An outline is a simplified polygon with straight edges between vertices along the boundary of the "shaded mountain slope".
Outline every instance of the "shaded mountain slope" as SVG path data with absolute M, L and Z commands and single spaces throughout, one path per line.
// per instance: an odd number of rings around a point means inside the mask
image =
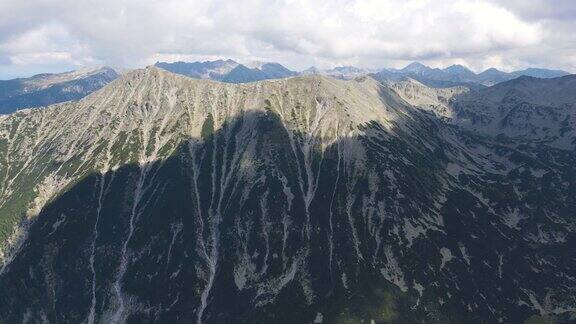
M 542 79 L 525 76 L 493 86 L 477 92 L 470 92 L 458 97 L 453 104 L 455 117 L 454 122 L 467 129 L 493 136 L 499 135 L 512 139 L 538 142 L 574 150 L 576 146 L 576 75 L 570 75 L 559 78 Z

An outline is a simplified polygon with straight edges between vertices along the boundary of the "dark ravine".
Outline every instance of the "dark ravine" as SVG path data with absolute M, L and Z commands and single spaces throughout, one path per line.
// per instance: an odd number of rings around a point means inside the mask
M 8 170 L 0 178 L 0 221 L 27 212 L 32 222 L 0 274 L 0 322 L 146 323 L 151 322 L 244 323 L 265 322 L 292 323 L 352 323 L 371 320 L 384 323 L 520 323 L 550 320 L 560 323 L 574 321 L 576 302 L 575 253 L 576 159 L 573 151 L 551 146 L 502 141 L 452 125 L 406 103 L 394 90 L 367 78 L 344 82 L 317 76 L 237 85 L 187 79 L 153 68 L 132 72 L 81 101 L 0 118 L 0 152 L 10 157 L 0 165 Z

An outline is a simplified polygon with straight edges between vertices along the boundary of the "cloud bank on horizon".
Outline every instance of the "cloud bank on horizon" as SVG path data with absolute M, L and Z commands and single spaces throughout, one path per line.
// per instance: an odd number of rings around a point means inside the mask
M 107 65 L 130 68 L 152 64 L 156 61 L 195 60 L 230 58 L 242 61 L 259 60 L 276 61 L 294 69 L 303 69 L 310 66 L 329 67 L 337 65 L 354 65 L 362 67 L 400 67 L 412 61 L 418 61 L 440 67 L 455 63 L 464 64 L 478 71 L 491 67 L 509 70 L 534 66 L 576 71 L 576 1 L 570 0 L 328 0 L 248 0 L 244 1 L 224 0 L 91 0 L 2 0 L 0 4 L 0 79 L 51 71 L 59 71 L 93 65 Z

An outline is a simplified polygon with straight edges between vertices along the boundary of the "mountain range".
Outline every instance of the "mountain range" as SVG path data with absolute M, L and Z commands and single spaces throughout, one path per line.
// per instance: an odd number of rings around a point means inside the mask
M 232 60 L 217 60 L 215 61 L 195 62 L 191 63 L 183 62 L 168 63 L 162 62 L 157 62 L 155 66 L 171 72 L 199 79 L 210 79 L 230 83 L 242 83 L 258 81 L 268 79 L 273 79 L 284 78 L 297 75 L 297 73 L 289 70 L 280 64 L 276 63 L 258 62 L 253 62 L 247 66 L 236 62 Z
M 365 75 L 348 81 L 316 74 L 237 84 L 200 79 L 224 78 L 239 67 L 222 60 L 220 67 L 206 68 L 182 64 L 169 66 L 201 77 L 186 77 L 155 67 L 131 71 L 83 99 L 0 116 L 0 322 L 109 323 L 511 323 L 571 323 L 576 317 L 576 217 L 576 97 L 575 75 L 546 79 L 524 76 L 489 87 L 433 87 L 408 76 L 380 79 Z M 247 80 L 247 70 L 265 72 L 262 64 L 240 67 L 239 80 Z M 468 72 L 455 67 L 446 72 L 461 75 L 458 82 L 467 82 Z M 420 75 L 420 66 L 411 66 L 405 73 Z
M 429 67 L 417 62 L 412 63 L 402 69 L 384 69 L 377 71 L 349 66 L 341 66 L 323 70 L 313 67 L 300 72 L 292 71 L 278 63 L 269 63 L 257 62 L 249 67 L 238 63 L 232 60 L 219 60 L 215 61 L 195 62 L 191 63 L 179 62 L 172 63 L 158 62 L 154 65 L 168 71 L 200 79 L 211 79 L 231 83 L 243 83 L 271 79 L 277 79 L 302 75 L 325 75 L 340 79 L 347 80 L 365 75 L 369 75 L 378 80 L 399 80 L 405 78 L 410 78 L 435 88 L 444 88 L 461 85 L 474 89 L 479 89 L 523 76 L 530 76 L 540 78 L 553 78 L 568 75 L 566 71 L 532 68 L 511 72 L 504 72 L 491 67 L 478 75 L 462 65 L 453 65 L 443 69 Z
M 56 74 L 40 74 L 27 78 L 21 78 L 9 80 L 0 80 L 0 114 L 5 114 L 26 108 L 45 106 L 71 100 L 78 100 L 102 87 L 118 77 L 118 75 L 113 69 L 106 67 L 94 69 L 86 69 Z
M 521 76 L 529 76 L 539 78 L 551 78 L 564 76 L 570 74 L 566 71 L 532 68 L 511 72 L 505 72 L 492 68 L 486 70 L 477 74 L 462 65 L 453 65 L 443 69 L 429 67 L 415 61 L 402 69 L 384 69 L 379 72 L 374 74 L 373 77 L 380 80 L 388 79 L 397 80 L 408 77 L 435 88 L 442 88 L 454 86 L 463 85 L 473 89 L 477 89 L 492 85 L 517 78 Z
M 232 60 L 223 60 L 196 62 L 176 62 L 172 63 L 158 62 L 154 65 L 171 72 L 198 79 L 209 79 L 229 83 L 245 83 L 271 79 L 279 79 L 307 75 L 322 75 L 344 80 L 348 80 L 368 75 L 382 82 L 397 81 L 407 78 L 413 79 L 434 88 L 446 88 L 461 86 L 476 90 L 505 81 L 524 76 L 543 78 L 552 78 L 569 74 L 563 71 L 532 68 L 508 73 L 492 68 L 477 74 L 460 65 L 454 65 L 444 69 L 431 68 L 419 63 L 413 63 L 402 69 L 385 69 L 378 71 L 350 66 L 340 66 L 323 70 L 313 67 L 300 72 L 292 71 L 278 63 L 266 62 L 252 62 L 248 64 L 240 64 Z M 118 77 L 118 73 L 110 68 L 105 67 L 93 69 L 85 69 L 57 74 L 40 74 L 32 77 L 0 81 L 0 114 L 7 114 L 21 109 L 47 106 L 51 104 L 80 99 L 104 86 Z

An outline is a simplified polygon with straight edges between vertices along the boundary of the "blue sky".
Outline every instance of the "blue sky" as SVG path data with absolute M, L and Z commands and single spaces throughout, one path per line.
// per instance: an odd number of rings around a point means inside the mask
M 0 5 L 0 80 L 46 72 L 58 72 L 87 66 L 108 65 L 119 69 L 143 67 L 156 61 L 199 60 L 230 58 L 243 62 L 255 60 L 276 61 L 298 71 L 313 65 L 324 68 L 340 65 L 354 65 L 367 68 L 400 67 L 412 61 L 419 61 L 434 66 L 443 67 L 454 63 L 463 64 L 477 71 L 490 67 L 511 70 L 534 66 L 576 71 L 576 1 L 568 0 L 547 1 L 543 0 L 314 0 L 150 0 L 146 1 L 134 0 L 1 0 Z

